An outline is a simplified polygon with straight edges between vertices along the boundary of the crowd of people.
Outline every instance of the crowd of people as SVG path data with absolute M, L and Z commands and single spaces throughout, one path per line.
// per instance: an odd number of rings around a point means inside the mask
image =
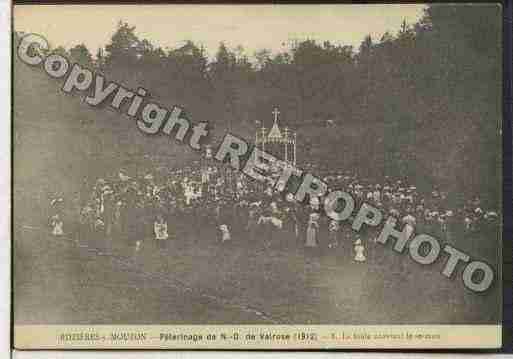
M 123 244 L 137 251 L 149 240 L 161 242 L 186 240 L 190 242 L 211 241 L 224 245 L 246 245 L 269 249 L 303 249 L 308 253 L 321 254 L 332 251 L 341 251 L 357 262 L 369 261 L 369 253 L 378 233 L 370 228 L 356 233 L 346 224 L 333 220 L 323 215 L 322 198 L 311 198 L 308 204 L 297 203 L 292 194 L 280 193 L 227 168 L 210 165 L 147 173 L 140 176 L 129 176 L 122 170 L 108 178 L 101 178 L 82 184 L 76 216 L 66 216 L 66 200 L 60 196 L 51 202 L 50 226 L 52 235 L 59 236 L 67 234 L 86 240 L 108 241 Z M 331 189 L 344 190 L 354 197 L 357 209 L 363 201 L 379 208 L 385 216 L 393 216 L 416 232 L 428 233 L 444 241 L 452 242 L 471 237 L 488 237 L 476 234 L 500 230 L 500 216 L 497 208 L 485 208 L 478 197 L 470 198 L 457 208 L 453 208 L 446 192 L 435 189 L 423 192 L 403 179 L 384 178 L 379 184 L 342 171 L 331 171 L 322 177 Z

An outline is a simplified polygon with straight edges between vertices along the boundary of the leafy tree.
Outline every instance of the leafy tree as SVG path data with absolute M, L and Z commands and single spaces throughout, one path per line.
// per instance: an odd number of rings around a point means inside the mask
M 80 44 L 75 46 L 69 50 L 69 54 L 71 59 L 76 62 L 83 66 L 90 67 L 93 63 L 92 55 L 84 44 Z
M 140 57 L 140 51 L 142 50 L 141 42 L 135 34 L 135 27 L 119 21 L 116 32 L 112 36 L 110 43 L 105 46 L 106 58 L 105 58 L 107 66 L 112 67 L 119 65 L 134 65 Z

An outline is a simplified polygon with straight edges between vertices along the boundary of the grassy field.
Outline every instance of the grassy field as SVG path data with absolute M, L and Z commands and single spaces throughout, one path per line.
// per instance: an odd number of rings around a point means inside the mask
M 454 280 L 440 275 L 444 262 L 439 260 L 433 266 L 419 266 L 406 255 L 397 255 L 391 249 L 381 246 L 374 248 L 368 261 L 364 263 L 355 263 L 347 249 L 339 249 L 319 257 L 310 255 L 298 249 L 274 249 L 252 248 L 235 241 L 231 246 L 223 246 L 210 239 L 182 238 L 161 244 L 146 240 L 138 253 L 122 244 L 103 241 L 79 241 L 68 238 L 55 238 L 36 228 L 24 228 L 16 233 L 14 249 L 14 324 L 311 324 L 445 324 L 496 323 L 499 317 L 500 288 L 497 284 L 485 294 L 478 295 L 463 288 L 459 273 Z

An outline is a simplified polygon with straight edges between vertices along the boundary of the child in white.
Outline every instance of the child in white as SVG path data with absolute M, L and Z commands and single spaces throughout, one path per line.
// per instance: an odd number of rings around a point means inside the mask
M 329 224 L 329 242 L 328 247 L 330 248 L 334 248 L 338 247 L 338 232 L 340 227 L 338 222 L 334 220 L 331 220 Z
M 51 217 L 51 221 L 50 222 L 52 229 L 52 235 L 56 236 L 60 236 L 63 235 L 63 222 L 60 218 L 59 214 L 55 214 L 55 215 Z
M 155 238 L 158 240 L 165 240 L 169 238 L 168 231 L 168 226 L 162 215 L 158 215 L 154 223 L 154 228 Z
M 355 243 L 354 247 L 355 255 L 354 260 L 357 262 L 365 262 L 366 260 L 365 253 L 364 255 L 365 248 L 362 243 L 361 239 L 358 239 Z
M 223 224 L 219 226 L 219 228 L 221 232 L 221 242 L 223 243 L 231 240 L 231 237 L 229 229 L 227 225 L 225 224 Z

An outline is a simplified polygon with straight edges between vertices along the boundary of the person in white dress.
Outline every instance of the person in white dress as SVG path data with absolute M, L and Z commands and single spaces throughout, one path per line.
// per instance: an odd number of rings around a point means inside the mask
M 168 225 L 166 221 L 164 219 L 162 215 L 158 215 L 154 223 L 154 229 L 155 239 L 158 240 L 166 240 L 169 238 L 168 229 Z
M 402 222 L 404 223 L 407 235 L 409 237 L 413 234 L 415 225 L 416 225 L 416 218 L 410 213 L 407 214 L 407 215 L 402 218 Z
M 355 254 L 354 261 L 359 263 L 364 262 L 366 261 L 365 252 L 365 248 L 361 240 L 361 239 L 358 238 L 355 242 L 354 246 L 354 250 Z
M 221 243 L 229 243 L 231 240 L 231 236 L 230 231 L 228 225 L 224 224 L 221 224 L 219 227 L 221 234 Z
M 340 227 L 340 226 L 339 222 L 335 220 L 331 220 L 329 224 L 329 229 L 328 227 L 329 233 L 329 241 L 328 248 L 333 249 L 337 248 L 338 246 L 338 234 Z
M 63 229 L 63 222 L 59 214 L 55 214 L 55 215 L 51 217 L 50 224 L 52 228 L 52 235 L 57 236 L 61 236 L 64 234 Z

